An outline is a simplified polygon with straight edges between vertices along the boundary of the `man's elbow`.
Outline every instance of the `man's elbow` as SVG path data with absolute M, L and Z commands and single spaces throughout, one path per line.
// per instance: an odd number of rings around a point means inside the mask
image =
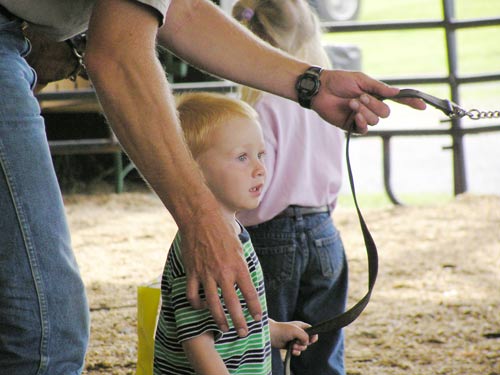
M 87 72 L 91 80 L 94 80 L 101 76 L 111 69 L 113 64 L 113 58 L 107 54 L 103 53 L 91 48 L 88 48 L 85 53 L 84 58 L 84 64 Z

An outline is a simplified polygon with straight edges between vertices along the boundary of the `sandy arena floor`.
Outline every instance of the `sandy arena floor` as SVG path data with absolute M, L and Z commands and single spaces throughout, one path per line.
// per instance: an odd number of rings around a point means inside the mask
M 379 276 L 371 302 L 359 319 L 346 329 L 346 363 L 349 375 L 394 374 L 500 375 L 500 196 L 465 196 L 446 204 L 418 207 L 394 207 L 364 210 L 365 218 L 379 248 Z M 68 195 L 65 199 L 75 250 L 88 291 L 92 320 L 91 340 L 87 359 L 86 374 L 135 374 L 136 348 L 136 287 L 161 274 L 167 250 L 176 230 L 176 226 L 157 198 L 150 193 L 127 193 L 123 194 Z M 351 304 L 366 292 L 366 258 L 361 235 L 354 210 L 340 208 L 334 217 L 343 237 L 350 264 Z

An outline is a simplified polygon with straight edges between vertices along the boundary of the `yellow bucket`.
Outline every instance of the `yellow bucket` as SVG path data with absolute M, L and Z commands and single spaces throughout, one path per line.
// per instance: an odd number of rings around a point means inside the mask
M 137 328 L 138 338 L 137 361 L 136 375 L 153 375 L 154 344 L 154 338 L 156 329 L 158 313 L 160 305 L 161 290 L 160 289 L 160 280 L 155 280 L 137 288 Z

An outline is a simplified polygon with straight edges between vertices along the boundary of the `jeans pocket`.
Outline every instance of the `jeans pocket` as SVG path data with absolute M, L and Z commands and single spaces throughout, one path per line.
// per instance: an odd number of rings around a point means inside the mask
M 266 288 L 276 288 L 282 282 L 288 281 L 292 278 L 294 266 L 296 250 L 296 244 L 290 243 L 286 245 L 272 246 L 255 246 L 255 249 L 262 267 L 264 274 Z
M 320 261 L 322 275 L 325 277 L 334 279 L 338 277 L 344 266 L 344 247 L 338 232 L 330 236 L 314 240 L 315 247 Z

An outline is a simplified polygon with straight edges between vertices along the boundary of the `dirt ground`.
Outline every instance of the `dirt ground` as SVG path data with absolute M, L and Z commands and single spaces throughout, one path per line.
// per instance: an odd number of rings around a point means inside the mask
M 500 196 L 479 196 L 463 195 L 448 203 L 425 206 L 390 207 L 364 210 L 365 218 L 379 248 L 379 276 L 371 302 L 359 319 L 346 329 L 346 366 L 349 375 L 392 374 L 474 374 L 500 375 Z M 155 278 L 161 273 L 167 250 L 176 230 L 174 222 L 153 194 L 141 192 L 120 194 L 66 195 L 65 199 L 75 250 L 88 291 L 92 322 L 91 338 L 85 374 L 135 374 L 136 348 L 136 286 Z M 351 304 L 365 294 L 367 280 L 365 251 L 354 210 L 339 208 L 333 218 L 341 231 L 349 260 Z

